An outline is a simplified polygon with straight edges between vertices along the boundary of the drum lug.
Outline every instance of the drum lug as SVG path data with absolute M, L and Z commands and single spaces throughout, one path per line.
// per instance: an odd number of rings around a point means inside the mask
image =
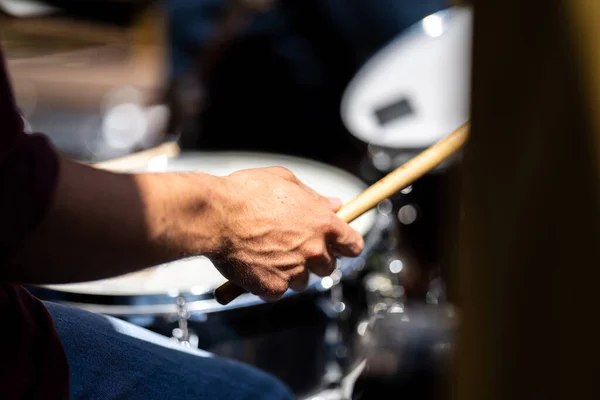
M 320 310 L 330 319 L 336 321 L 343 319 L 349 312 L 349 307 L 342 301 L 333 301 L 329 299 L 322 299 L 317 301 L 317 305 Z
M 349 314 L 350 310 L 344 299 L 342 286 L 340 284 L 342 274 L 340 270 L 336 269 L 329 278 L 331 279 L 331 285 L 328 285 L 331 291 L 331 297 L 328 299 L 321 299 L 317 301 L 317 305 L 322 312 L 330 319 L 336 321 L 342 320 Z
M 175 299 L 177 307 L 177 312 L 176 316 L 178 324 L 178 327 L 173 329 L 171 339 L 185 347 L 190 348 L 198 348 L 199 338 L 189 327 L 188 322 L 190 318 L 190 314 L 187 309 L 184 297 L 179 296 Z

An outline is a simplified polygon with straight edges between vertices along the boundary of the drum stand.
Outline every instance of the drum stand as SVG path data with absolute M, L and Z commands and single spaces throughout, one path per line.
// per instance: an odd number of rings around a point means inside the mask
M 331 359 L 326 368 L 326 372 L 323 378 L 323 390 L 302 398 L 302 400 L 349 400 L 351 392 L 353 375 L 347 372 L 345 367 L 348 351 L 347 338 L 343 331 L 346 320 L 348 319 L 350 310 L 344 295 L 344 289 L 341 282 L 342 272 L 338 267 L 331 276 L 333 284 L 331 288 L 331 298 L 327 301 L 321 302 L 320 307 L 332 321 L 328 329 L 326 336 L 326 342 L 332 349 Z

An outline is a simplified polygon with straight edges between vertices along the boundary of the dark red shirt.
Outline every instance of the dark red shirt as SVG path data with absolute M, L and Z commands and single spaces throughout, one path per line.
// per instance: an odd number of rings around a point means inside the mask
M 24 132 L 24 123 L 16 107 L 1 51 L 0 52 L 0 270 L 9 267 L 8 261 L 15 250 L 20 247 L 45 216 L 56 184 L 58 169 L 57 155 L 45 137 L 41 135 L 29 135 Z M 68 399 L 68 366 L 66 356 L 52 319 L 42 302 L 32 296 L 20 285 L 4 281 L 0 280 L 0 398 L 6 400 L 18 399 L 45 400 Z

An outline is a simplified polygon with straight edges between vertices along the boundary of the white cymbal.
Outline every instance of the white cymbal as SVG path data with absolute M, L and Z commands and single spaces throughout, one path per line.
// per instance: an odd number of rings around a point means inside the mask
M 469 7 L 453 7 L 428 16 L 401 34 L 376 54 L 366 63 L 352 80 L 344 94 L 341 106 L 342 119 L 352 135 L 364 142 L 378 146 L 402 149 L 411 149 L 428 147 L 453 131 L 469 119 L 469 113 L 472 11 Z

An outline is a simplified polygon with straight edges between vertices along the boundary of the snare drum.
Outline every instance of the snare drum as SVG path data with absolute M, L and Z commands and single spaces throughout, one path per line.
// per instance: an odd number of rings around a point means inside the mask
M 383 230 L 388 229 L 387 216 L 374 210 L 356 219 L 351 225 L 365 237 L 365 250 L 359 258 L 340 258 L 337 269 L 330 277 L 320 278 L 312 275 L 307 289 L 298 293 L 289 290 L 279 302 L 267 303 L 250 294 L 244 294 L 226 306 L 218 304 L 213 295 L 213 290 L 226 281 L 207 257 L 196 257 L 158 266 L 123 276 L 91 282 L 31 288 L 42 299 L 64 303 L 98 313 L 116 316 L 168 336 L 188 346 L 196 346 L 216 354 L 241 360 L 270 372 L 282 379 L 299 395 L 314 392 L 329 382 L 330 363 L 336 362 L 335 352 L 342 348 L 339 318 L 357 307 L 341 295 L 341 286 L 355 279 L 359 271 L 367 270 L 372 256 L 377 250 Z M 295 157 L 258 153 L 230 152 L 190 152 L 173 159 L 161 157 L 152 160 L 143 171 L 197 171 L 223 176 L 241 169 L 275 166 L 287 167 L 310 187 L 323 195 L 340 197 L 345 203 L 366 189 L 366 185 L 356 177 L 344 171 L 324 164 Z

